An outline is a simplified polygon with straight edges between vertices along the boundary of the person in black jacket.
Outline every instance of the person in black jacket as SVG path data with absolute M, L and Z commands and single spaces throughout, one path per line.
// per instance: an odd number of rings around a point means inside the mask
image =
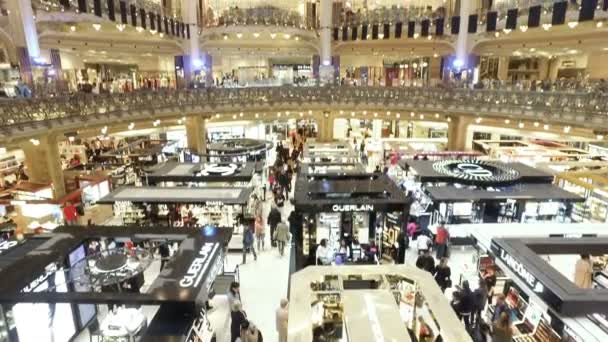
M 405 264 L 405 259 L 406 251 L 409 247 L 409 238 L 404 230 L 402 229 L 399 234 L 397 239 L 398 245 L 397 261 L 395 262 L 398 264 Z
M 274 233 L 276 229 L 278 224 L 282 219 L 281 214 L 276 205 L 272 205 L 270 212 L 267 219 L 267 222 L 270 228 L 271 244 L 274 247 L 276 247 L 276 242 L 274 239 Z
M 289 179 L 285 171 L 281 171 L 279 175 L 278 176 L 278 181 L 280 185 L 281 189 L 281 191 L 285 193 L 285 199 L 289 200 Z
M 475 300 L 474 295 L 470 288 L 468 281 L 464 280 L 462 284 L 462 288 L 460 292 L 460 301 L 457 308 L 459 317 L 463 319 L 467 331 L 470 331 L 471 325 L 471 317 L 474 307 Z
M 241 302 L 237 300 L 234 303 L 231 309 L 231 342 L 235 342 L 239 338 L 241 337 L 241 327 L 247 320 L 246 315 L 242 308 Z
M 440 263 L 435 270 L 434 277 L 437 283 L 440 287 L 443 293 L 445 289 L 451 286 L 451 270 L 447 263 L 447 258 L 443 257 L 445 258 L 441 258 Z
M 423 269 L 432 274 L 434 273 L 435 269 L 435 263 L 434 258 L 430 255 L 430 251 L 426 250 L 417 258 L 416 265 L 419 269 Z

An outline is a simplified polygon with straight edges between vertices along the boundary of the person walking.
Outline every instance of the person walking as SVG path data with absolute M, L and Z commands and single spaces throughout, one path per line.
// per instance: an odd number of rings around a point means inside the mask
M 285 246 L 287 242 L 289 239 L 289 231 L 288 227 L 286 223 L 281 221 L 277 226 L 275 233 L 274 239 L 277 243 L 280 255 L 283 256 L 284 254 Z
M 471 315 L 474 308 L 474 299 L 473 294 L 470 288 L 468 281 L 464 280 L 462 284 L 462 287 L 460 291 L 460 301 L 458 307 L 458 314 L 460 318 L 464 321 L 465 327 L 467 331 L 471 331 Z
M 282 299 L 280 303 L 280 307 L 276 311 L 276 329 L 278 333 L 279 337 L 278 342 L 287 342 L 288 324 L 288 299 Z
M 278 176 L 278 181 L 281 188 L 281 192 L 284 193 L 285 199 L 288 200 L 289 198 L 289 179 L 286 172 L 282 170 Z
M 263 251 L 265 247 L 265 227 L 262 220 L 261 216 L 256 216 L 254 227 L 255 232 L 255 236 L 257 243 L 257 247 L 258 251 Z
M 398 245 L 397 252 L 397 258 L 396 263 L 399 264 L 405 264 L 405 262 L 406 252 L 409 247 L 409 238 L 405 230 L 401 229 L 397 238 Z
M 246 256 L 250 251 L 253 255 L 255 260 L 257 260 L 257 255 L 254 246 L 255 237 L 254 236 L 254 229 L 253 225 L 245 224 L 243 235 L 243 255 L 242 264 L 246 264 Z
M 451 270 L 447 263 L 448 259 L 444 257 L 440 259 L 440 263 L 435 270 L 434 277 L 437 283 L 443 292 L 452 285 L 451 276 Z
M 78 217 L 78 213 L 76 208 L 72 203 L 68 201 L 63 208 L 63 214 L 66 225 L 71 226 L 76 225 L 77 223 Z
M 472 324 L 479 325 L 482 321 L 482 313 L 484 310 L 488 300 L 488 289 L 485 281 L 482 277 L 480 280 L 479 278 L 478 288 L 473 292 L 474 298 L 474 308 L 472 320 Z
M 431 239 L 428 235 L 423 232 L 417 237 L 416 242 L 417 248 L 419 255 L 421 255 L 425 253 L 430 251 L 430 248 L 432 244 L 432 240 Z
M 267 222 L 270 228 L 271 239 L 271 243 L 272 247 L 276 247 L 277 244 L 275 236 L 276 235 L 275 233 L 277 226 L 281 221 L 282 217 L 280 212 L 275 204 L 273 203 L 267 219 Z
M 232 282 L 227 293 L 228 302 L 228 306 L 231 310 L 236 301 L 241 301 L 240 290 L 240 284 L 237 282 Z
M 432 274 L 434 274 L 435 268 L 435 262 L 433 258 L 428 250 L 425 250 L 418 258 L 416 262 L 416 266 L 420 269 L 426 270 L 428 272 Z
M 243 310 L 241 302 L 238 300 L 233 303 L 231 310 L 231 330 L 230 328 L 231 336 L 231 342 L 236 342 L 238 338 L 242 340 L 241 333 L 241 328 L 243 324 L 247 321 L 246 314 Z
M 435 238 L 436 258 L 439 259 L 446 257 L 448 257 L 448 248 L 449 234 L 448 230 L 442 221 L 437 229 Z
M 510 318 L 508 313 L 503 311 L 500 314 L 498 321 L 493 324 L 493 333 L 492 342 L 509 342 L 513 341 L 513 330 Z
M 580 259 L 576 262 L 575 266 L 574 279 L 574 283 L 580 288 L 592 288 L 593 280 L 593 266 L 590 260 L 590 256 L 587 254 L 581 254 Z
M 241 327 L 241 332 L 240 336 L 241 342 L 263 342 L 262 334 L 261 333 L 257 327 L 250 321 L 244 321 Z

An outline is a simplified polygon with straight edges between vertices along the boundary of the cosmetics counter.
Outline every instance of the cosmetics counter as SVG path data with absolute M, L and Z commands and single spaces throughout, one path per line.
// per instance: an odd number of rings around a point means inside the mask
M 155 165 L 167 161 L 168 158 L 177 157 L 177 141 L 169 140 L 154 140 L 146 138 L 142 138 L 130 143 L 125 146 L 103 153 L 97 158 L 101 161 L 115 162 L 116 160 L 120 164 L 127 165 L 125 164 L 133 163 L 141 167 Z
M 232 230 L 231 249 L 238 249 L 242 248 L 243 217 L 249 216 L 248 210 L 253 191 L 252 187 L 197 187 L 193 188 L 183 187 L 123 187 L 114 191 L 98 202 L 102 204 L 111 204 L 114 212 L 115 224 L 122 225 L 166 225 L 172 227 L 204 227 L 211 226 Z
M 185 161 L 197 162 L 194 157 L 198 157 L 199 161 L 205 161 L 217 163 L 222 162 L 236 163 L 255 162 L 265 161 L 267 158 L 267 153 L 273 146 L 272 142 L 261 140 L 243 138 L 238 139 L 233 139 L 221 140 L 207 145 L 207 155 L 197 155 L 193 153 L 189 153 L 191 160 L 184 156 Z
M 329 252 L 328 259 L 335 261 L 342 239 L 350 249 L 350 255 L 342 256 L 348 262 L 368 261 L 372 262 L 377 258 L 392 255 L 392 249 L 403 221 L 405 206 L 405 194 L 384 174 L 363 174 L 343 175 L 299 175 L 296 181 L 294 196 L 294 210 L 301 215 L 300 229 L 292 233 L 298 247 L 297 262 L 298 268 L 316 264 L 316 249 L 321 240 L 326 239 Z M 354 254 L 358 249 L 360 254 Z
M 138 168 L 133 164 L 125 164 L 93 163 L 88 163 L 69 168 L 64 171 L 64 178 L 66 181 L 66 189 L 68 192 L 77 188 L 78 186 L 78 179 L 83 176 L 92 177 L 101 177 L 110 179 L 112 188 L 125 185 L 136 185 L 139 181 Z
M 359 156 L 348 142 L 340 143 L 316 143 L 310 142 L 304 145 L 303 156 L 303 162 L 308 164 L 323 163 L 359 163 Z
M 564 221 L 569 222 L 573 203 L 584 201 L 582 197 L 553 185 L 553 175 L 519 163 L 505 163 L 475 159 L 477 160 L 443 160 L 439 161 L 409 160 L 400 160 L 400 165 L 406 172 L 407 179 L 404 183 L 407 191 L 412 191 L 418 203 L 412 205 L 415 209 L 416 215 L 428 217 L 418 223 L 424 228 L 443 220 L 451 224 L 468 223 L 523 222 Z
M 485 153 L 492 159 L 504 162 L 520 162 L 533 167 L 540 163 L 554 162 L 559 161 L 588 161 L 595 156 L 588 151 L 576 148 L 565 144 L 552 141 L 542 140 L 525 141 L 521 140 L 474 140 L 472 149 Z
M 595 166 L 591 168 L 583 168 L 576 170 L 561 172 L 556 174 L 555 184 L 566 190 L 582 196 L 586 201 L 577 203 L 573 206 L 571 216 L 574 222 L 596 222 L 603 223 L 607 221 L 608 217 L 608 163 L 603 162 L 603 166 Z
M 420 316 L 433 332 L 433 341 L 471 341 L 462 324 L 451 309 L 448 302 L 431 275 L 414 267 L 401 265 L 369 266 L 311 266 L 292 274 L 290 283 L 289 330 L 288 341 L 305 341 L 318 339 L 355 342 L 362 341 L 415 341 L 411 336 L 418 336 Z
M 565 234 L 552 234 L 552 237 L 536 238 L 493 238 L 488 249 L 486 238 L 482 237 L 477 247 L 479 251 L 476 272 L 463 276 L 459 281 L 468 280 L 473 291 L 477 286 L 477 279 L 489 277 L 493 272 L 496 278 L 492 300 L 486 311 L 486 319 L 491 321 L 494 314 L 497 294 L 505 294 L 507 304 L 511 309 L 511 318 L 515 332 L 514 341 L 602 341 L 608 338 L 608 322 L 606 318 L 605 302 L 608 301 L 608 295 L 600 289 L 606 278 L 604 273 L 607 248 L 600 245 L 608 239 L 586 234 L 580 237 L 563 237 Z M 590 253 L 594 255 L 595 279 L 594 289 L 580 289 L 569 278 L 574 272 L 574 265 L 579 253 Z M 566 254 L 572 254 L 573 262 L 564 263 L 567 269 L 558 269 L 552 259 L 557 259 Z
M 203 304 L 214 292 L 225 293 L 226 288 L 216 288 L 217 284 L 235 278 L 223 272 L 224 248 L 231 235 L 219 230 L 209 234 L 201 234 L 198 230 L 188 229 L 177 232 L 164 228 L 151 228 L 144 231 L 130 227 L 121 228 L 96 226 L 85 229 L 81 227 L 60 227 L 56 234 L 26 235 L 22 240 L 10 240 L 0 254 L 0 274 L 3 280 L 0 293 L 0 333 L 12 340 L 31 341 L 66 341 L 75 339 L 82 330 L 88 329 L 92 339 L 119 341 L 144 341 L 159 340 L 212 342 L 214 333 Z M 149 287 L 145 289 L 135 283 L 150 265 L 148 261 L 159 245 L 166 243 L 175 244 L 179 246 Z

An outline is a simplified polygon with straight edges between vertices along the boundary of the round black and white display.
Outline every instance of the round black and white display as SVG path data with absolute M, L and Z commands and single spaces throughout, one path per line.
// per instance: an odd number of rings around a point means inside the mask
M 229 176 L 234 174 L 238 168 L 237 164 L 232 163 L 230 164 L 206 164 L 203 169 L 202 168 L 199 175 L 206 176 Z
M 433 168 L 436 172 L 453 177 L 462 182 L 473 184 L 501 184 L 514 182 L 520 178 L 520 173 L 516 170 L 503 164 L 480 160 L 444 160 L 433 163 Z

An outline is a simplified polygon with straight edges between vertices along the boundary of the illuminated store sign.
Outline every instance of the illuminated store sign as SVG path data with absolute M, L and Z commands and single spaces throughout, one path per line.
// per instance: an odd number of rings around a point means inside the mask
M 333 212 L 363 212 L 374 211 L 374 206 L 373 204 L 353 205 L 344 205 L 334 204 L 332 207 Z
M 525 266 L 502 248 L 498 247 L 499 251 L 498 255 L 501 261 L 503 261 L 507 266 L 510 269 L 526 282 L 529 287 L 536 293 L 541 293 L 544 291 L 544 287 L 529 270 L 525 268 Z
M 502 164 L 479 160 L 444 160 L 433 163 L 433 168 L 436 172 L 462 180 L 471 182 L 490 183 L 508 182 L 517 180 L 520 176 L 518 171 Z
M 219 247 L 219 243 L 205 243 L 201 248 L 199 252 L 197 257 L 194 259 L 183 278 L 182 278 L 180 282 L 180 286 L 186 288 L 194 287 L 198 287 L 201 282 L 206 271 L 209 267 L 211 260 L 213 256 L 216 252 Z
M 200 174 L 204 176 L 216 175 L 222 176 L 226 176 L 233 175 L 239 167 L 235 164 L 220 165 L 216 164 L 208 164 L 201 170 Z

